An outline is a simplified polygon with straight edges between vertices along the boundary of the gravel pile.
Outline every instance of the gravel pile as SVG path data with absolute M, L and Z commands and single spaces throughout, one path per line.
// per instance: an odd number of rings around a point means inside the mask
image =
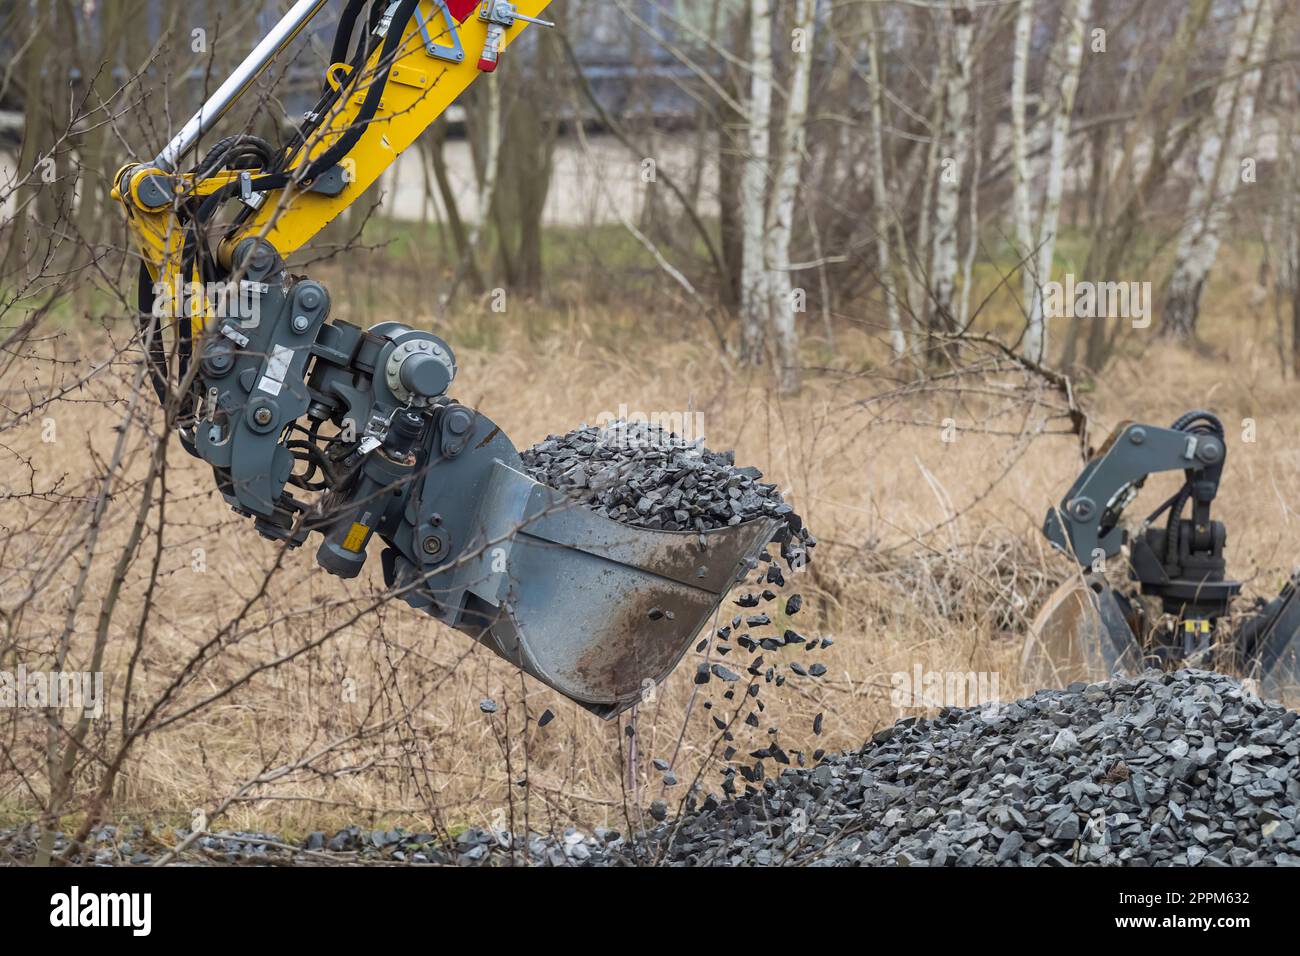
M 1300 730 L 1295 712 L 1261 702 L 1229 676 L 1183 669 L 1173 674 L 1150 673 L 1134 679 L 1037 693 L 1031 698 L 991 708 L 948 709 L 933 719 L 906 720 L 879 733 L 858 752 L 832 757 L 813 769 L 786 769 L 733 799 L 706 798 L 674 827 L 662 827 L 648 839 L 666 845 L 666 862 L 684 864 L 952 865 L 1300 865 Z
M 689 441 L 652 423 L 617 420 L 603 427 L 582 427 L 564 435 L 554 435 L 520 454 L 526 469 L 535 480 L 562 491 L 606 517 L 631 525 L 658 530 L 706 532 L 766 516 L 784 520 L 790 539 L 781 556 L 797 562 L 815 542 L 773 484 L 761 482 L 762 473 L 754 467 L 736 467 L 733 452 L 714 452 L 703 446 L 702 441 Z
M 331 833 L 317 831 L 300 840 L 266 832 L 222 830 L 199 836 L 174 862 L 180 865 L 295 866 L 393 864 L 447 866 L 476 866 L 621 864 L 630 859 L 631 849 L 620 832 L 599 828 L 588 834 L 571 827 L 555 835 L 532 834 L 527 840 L 472 827 L 448 841 L 430 833 L 365 828 L 353 825 Z M 98 866 L 150 866 L 164 857 L 169 847 L 189 837 L 190 830 L 157 825 L 148 828 L 136 825 L 106 825 L 92 831 L 77 863 Z M 38 830 L 32 825 L 0 830 L 1 859 L 28 864 L 37 856 Z M 67 835 L 59 833 L 53 846 L 56 857 L 68 847 Z
M 448 845 L 424 834 L 347 827 L 332 835 L 314 833 L 295 846 L 268 834 L 216 834 L 200 839 L 184 862 L 261 863 L 377 862 L 440 865 L 702 865 L 1112 865 L 1300 865 L 1300 729 L 1295 712 L 1263 703 L 1226 675 L 1187 670 L 1095 685 L 1076 685 L 997 707 L 944 711 L 934 719 L 906 720 L 877 734 L 858 752 L 830 757 L 812 769 L 787 768 L 771 779 L 758 770 L 742 795 L 689 801 L 687 814 L 671 822 L 667 803 L 656 801 L 646 819 L 654 828 L 634 841 L 613 830 L 510 837 L 475 828 L 462 832 Z M 145 864 L 162 851 L 139 831 L 105 827 L 95 835 L 90 858 L 100 864 Z M 34 833 L 8 833 L 0 839 L 20 861 L 34 845 Z

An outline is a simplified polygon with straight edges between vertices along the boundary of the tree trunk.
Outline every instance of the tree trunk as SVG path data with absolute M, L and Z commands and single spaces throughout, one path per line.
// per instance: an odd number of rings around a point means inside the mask
M 16 191 L 13 199 L 14 210 L 8 244 L 0 270 L 0 276 L 8 280 L 24 278 L 15 276 L 30 258 L 27 254 L 31 220 L 34 216 L 37 197 L 43 186 L 40 171 L 35 168 L 54 143 L 43 97 L 49 92 L 44 79 L 48 39 L 53 32 L 53 15 L 47 12 L 43 17 L 44 5 L 38 4 L 35 8 L 38 15 L 32 19 L 29 28 L 36 33 L 24 56 L 26 61 L 23 65 L 23 105 L 24 115 L 23 134 L 15 165 L 15 178 L 20 181 L 26 180 L 26 185 Z
M 746 137 L 742 129 L 746 119 L 724 100 L 717 106 L 724 118 L 717 140 L 718 165 L 719 245 L 726 274 L 720 277 L 722 303 L 728 310 L 738 311 L 742 302 L 741 281 L 743 270 L 743 236 L 744 232 L 741 193 Z M 748 41 L 746 9 L 735 12 L 729 19 L 730 49 L 742 49 Z M 739 103 L 743 100 L 742 79 L 734 69 L 727 69 L 724 79 L 724 91 L 731 102 Z
M 936 191 L 928 328 L 932 331 L 953 331 L 956 326 L 953 304 L 958 262 L 958 225 L 961 191 L 970 149 L 968 122 L 971 72 L 970 52 L 974 26 L 973 0 L 953 0 L 950 38 L 952 52 L 944 85 L 945 106 L 942 133 L 943 153 Z
M 919 333 L 923 327 L 923 319 L 929 315 L 928 293 L 933 266 L 930 240 L 935 191 L 946 99 L 944 93 L 951 60 L 951 43 L 940 43 L 939 58 L 932 75 L 933 106 L 928 118 L 928 145 L 926 150 L 922 193 L 914 248 L 917 262 L 908 272 L 910 312 L 915 330 Z
M 790 251 L 796 202 L 806 145 L 806 129 L 814 38 L 816 0 L 796 0 L 794 19 L 795 39 L 792 50 L 792 71 L 783 121 L 781 151 L 777 159 L 777 172 L 767 217 L 768 221 L 766 260 L 770 271 L 767 281 L 767 290 L 778 359 L 778 381 L 780 390 L 787 394 L 796 393 L 800 386 L 797 317 L 800 310 L 796 301 L 791 273 Z
M 1042 216 L 1038 232 L 1037 264 L 1025 348 L 1026 357 L 1041 364 L 1046 358 L 1048 341 L 1042 284 L 1050 280 L 1062 198 L 1067 142 L 1081 65 L 1085 24 L 1091 12 L 1091 0 L 1069 0 L 1062 8 L 1060 34 L 1062 40 L 1063 64 L 1060 76 L 1060 86 L 1053 108 L 1047 179 Z
M 1023 305 L 1028 317 L 1037 283 L 1031 265 L 1036 260 L 1034 256 L 1029 195 L 1029 179 L 1026 132 L 1026 91 L 1029 51 L 1033 17 L 1033 0 L 1019 0 L 1015 25 L 1012 68 L 1011 107 L 1014 224 L 1018 256 L 1025 260 L 1021 268 Z M 1024 354 L 1028 356 L 1041 353 L 1043 336 L 1041 325 L 1037 328 L 1028 327 L 1023 344 Z
M 769 323 L 768 275 L 765 260 L 766 190 L 769 162 L 772 89 L 772 12 L 770 0 L 750 0 L 750 87 L 747 153 L 740 183 L 743 246 L 741 286 L 742 359 L 752 365 L 764 362 L 765 333 Z
M 888 325 L 891 347 L 896 358 L 902 358 L 909 350 L 903 330 L 897 290 L 889 246 L 890 225 L 889 218 L 889 197 L 886 186 L 883 143 L 884 111 L 883 72 L 880 61 L 880 47 L 875 18 L 870 15 L 866 25 L 866 35 L 870 89 L 870 110 L 869 143 L 872 183 L 872 199 L 877 260 Z
M 958 326 L 963 332 L 971 323 L 970 300 L 972 290 L 974 261 L 978 251 L 980 238 L 979 221 L 979 187 L 982 170 L 982 158 L 984 154 L 982 112 L 981 100 L 978 89 L 972 119 L 972 167 L 970 181 L 968 205 L 968 231 L 966 252 L 962 265 L 962 284 L 958 314 Z
M 1272 27 L 1272 6 L 1270 0 L 1242 0 L 1230 52 L 1224 68 L 1224 80 L 1215 93 L 1213 124 L 1203 140 L 1196 164 L 1196 177 L 1189 199 L 1189 215 L 1179 235 L 1175 260 L 1165 294 L 1161 331 L 1166 335 L 1187 342 L 1195 338 L 1202 290 L 1216 259 L 1223 222 L 1241 174 L 1239 162 L 1250 141 L 1256 95 L 1262 70 L 1258 68 L 1242 71 L 1247 65 L 1258 62 L 1268 48 Z
M 434 124 L 425 140 L 427 162 L 432 171 L 447 218 L 448 228 L 457 252 L 457 256 L 475 293 L 485 292 L 485 287 L 477 262 L 476 252 L 471 242 L 459 209 L 459 203 L 452 185 L 446 163 L 445 147 L 448 126 L 443 117 Z
M 1294 66 L 1282 67 L 1281 80 L 1278 85 L 1279 129 L 1279 161 L 1283 191 L 1278 228 L 1281 237 L 1278 243 L 1275 306 L 1277 321 L 1278 350 L 1283 376 L 1300 377 L 1300 187 L 1297 183 L 1300 165 L 1296 150 L 1299 144 L 1296 115 L 1296 83 L 1300 77 Z M 1282 316 L 1283 305 L 1290 309 L 1290 351 L 1287 347 L 1288 330 Z
M 1104 281 L 1119 274 L 1123 264 L 1130 261 L 1147 208 L 1196 129 L 1200 117 L 1194 113 L 1176 132 L 1174 128 L 1193 66 L 1199 37 L 1209 18 L 1213 0 L 1191 0 L 1180 19 L 1177 32 L 1169 43 L 1143 93 L 1142 106 L 1135 123 L 1151 131 L 1148 139 L 1130 135 L 1120 137 L 1124 147 L 1114 172 L 1109 176 L 1107 193 L 1117 193 L 1116 215 L 1094 229 L 1083 277 L 1093 281 Z M 1088 323 L 1084 364 L 1092 371 L 1099 371 L 1108 359 L 1119 332 L 1117 323 L 1108 334 L 1106 322 Z M 1139 145 L 1150 155 L 1144 169 L 1138 164 Z M 1063 365 L 1073 364 L 1074 353 L 1068 350 Z

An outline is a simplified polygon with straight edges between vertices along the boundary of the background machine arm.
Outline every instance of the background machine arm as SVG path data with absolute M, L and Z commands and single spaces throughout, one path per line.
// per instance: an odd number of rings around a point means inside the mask
M 1025 660 L 1037 677 L 1100 679 L 1116 669 L 1129 671 L 1144 665 L 1181 666 L 1209 662 L 1212 653 L 1224 653 L 1244 676 L 1257 677 L 1268 695 L 1281 697 L 1300 691 L 1300 581 L 1294 576 L 1277 597 L 1243 614 L 1229 615 L 1242 583 L 1226 578 L 1226 527 L 1210 516 L 1226 460 L 1225 431 L 1213 413 L 1193 409 L 1166 428 L 1126 421 L 1118 425 L 1060 502 L 1048 512 L 1042 530 L 1052 544 L 1072 557 L 1084 572 L 1079 582 L 1065 582 L 1036 618 L 1027 642 Z M 1119 522 L 1150 474 L 1180 470 L 1185 482 L 1130 534 Z M 1108 562 L 1127 546 L 1127 577 L 1143 594 L 1158 600 L 1164 620 L 1152 622 L 1141 603 L 1122 592 Z

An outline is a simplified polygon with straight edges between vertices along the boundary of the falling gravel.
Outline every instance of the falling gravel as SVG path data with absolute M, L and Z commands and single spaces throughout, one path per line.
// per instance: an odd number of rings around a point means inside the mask
M 558 490 L 605 517 L 630 525 L 655 530 L 704 534 L 764 518 L 778 521 L 774 540 L 790 572 L 805 568 L 816 542 L 793 509 L 755 467 L 737 467 L 733 452 L 716 452 L 649 422 L 619 420 L 602 427 L 583 426 L 565 435 L 554 435 L 520 454 L 524 467 L 536 480 Z M 731 626 L 717 629 L 695 647 L 707 659 L 697 665 L 694 682 L 697 687 L 716 681 L 725 700 L 732 700 L 742 674 L 711 659 L 715 638 L 718 657 L 734 650 L 727 640 L 743 626 L 751 633 L 735 636 L 735 642 L 753 658 L 745 669 L 750 676 L 781 688 L 786 679 L 771 665 L 762 670 L 763 656 L 753 656 L 760 650 L 773 652 L 793 642 L 785 638 L 758 632 L 772 624 L 783 606 L 787 618 L 803 609 L 803 596 L 794 593 L 778 603 L 776 589 L 784 589 L 788 580 L 775 557 L 765 549 L 747 559 L 754 578 L 745 577 L 744 585 L 751 589 L 734 600 L 740 608 L 757 608 L 767 603 L 766 612 L 734 617 Z M 646 613 L 650 622 L 672 617 L 672 612 L 654 606 Z M 816 677 L 827 672 L 822 664 L 795 673 Z M 724 729 L 727 723 L 713 713 L 712 722 Z M 752 683 L 746 692 L 754 698 L 759 688 Z M 714 701 L 705 699 L 702 708 L 710 711 Z M 756 718 L 742 726 L 758 727 Z M 780 728 L 768 727 L 768 734 L 778 733 Z
M 651 423 L 617 420 L 603 427 L 585 426 L 563 435 L 555 435 L 520 453 L 524 466 L 534 479 L 568 494 L 604 516 L 626 524 L 655 530 L 707 532 L 764 517 L 780 519 L 787 527 L 781 554 L 789 563 L 799 562 L 814 543 L 793 508 L 785 502 L 774 484 L 761 481 L 763 474 L 757 468 L 736 466 L 733 452 L 716 452 Z

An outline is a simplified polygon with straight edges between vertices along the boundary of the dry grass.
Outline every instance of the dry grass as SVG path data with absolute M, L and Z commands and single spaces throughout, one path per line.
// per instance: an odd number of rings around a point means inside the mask
M 841 333 L 835 371 L 815 376 L 797 400 L 768 395 L 762 375 L 720 367 L 715 349 L 691 328 L 664 345 L 645 335 L 618 351 L 598 343 L 602 323 L 636 324 L 639 315 L 597 316 L 575 307 L 535 337 L 524 305 L 515 305 L 488 351 L 462 348 L 458 397 L 496 419 L 520 447 L 618 408 L 702 412 L 710 446 L 735 448 L 738 462 L 759 464 L 781 486 L 821 540 L 810 571 L 793 579 L 807 600 L 795 625 L 804 635 L 833 635 L 826 676 L 765 689 L 761 728 L 737 730 L 739 759 L 769 741 L 769 726 L 787 751 L 856 747 L 875 729 L 902 716 L 890 701 L 891 674 L 914 670 L 996 672 L 1004 700 L 1022 691 L 1015 669 L 1026 616 L 1070 569 L 1037 534 L 1043 514 L 1078 470 L 1079 448 L 1059 417 L 1061 396 L 1018 375 L 999 373 L 920 393 L 895 395 L 887 370 L 864 373 L 874 346 L 852 330 Z M 132 755 L 116 790 L 112 816 L 182 825 L 195 807 L 210 807 L 268 768 L 296 762 L 369 721 L 392 724 L 254 788 L 230 805 L 224 824 L 294 833 L 350 822 L 411 827 L 485 825 L 527 813 L 534 830 L 574 823 L 623 827 L 664 790 L 649 758 L 674 756 L 680 784 L 666 791 L 674 803 L 699 771 L 706 789 L 717 790 L 719 735 L 699 700 L 691 710 L 693 653 L 638 716 L 639 750 L 635 792 L 627 792 L 625 720 L 603 723 L 503 664 L 473 642 L 394 601 L 348 625 L 346 620 L 383 590 L 377 559 L 352 583 L 317 570 L 310 549 L 288 555 L 263 599 L 241 614 L 280 552 L 225 509 L 202 466 L 175 450 L 169 460 L 166 547 L 133 696 L 147 701 L 222 623 L 238 619 L 235 635 L 167 713 L 176 715 L 259 663 L 320 642 L 291 661 L 146 738 Z M 1300 459 L 1300 411 L 1264 345 L 1234 343 L 1226 320 L 1209 334 L 1232 349 L 1227 359 L 1157 351 L 1123 359 L 1085 400 L 1099 434 L 1127 416 L 1163 423 L 1193 405 L 1215 407 L 1229 427 L 1230 462 L 1218 510 L 1231 529 L 1230 565 L 1254 593 L 1273 593 L 1296 559 L 1295 480 Z M 27 486 L 20 458 L 30 459 L 36 487 L 84 492 L 92 461 L 107 457 L 131 382 L 125 362 L 76 398 L 117 399 L 115 404 L 58 402 L 44 413 L 58 424 L 58 441 L 42 444 L 37 420 L 6 436 L 10 491 Z M 2 543 L 0 604 L 9 607 L 23 583 L 77 531 L 75 503 L 12 498 L 0 506 L 6 533 L 47 512 L 39 525 Z M 107 678 L 111 711 L 94 732 L 108 743 L 120 736 L 124 675 L 148 584 L 152 534 L 131 569 L 113 622 Z M 70 559 L 20 617 L 6 621 L 15 661 L 41 654 L 61 627 L 77 563 Z M 44 728 L 28 719 L 5 741 L 39 789 Z M 0 769 L 0 811 L 7 818 L 30 818 L 36 802 L 12 767 Z M 79 641 L 91 630 L 116 552 L 106 546 L 92 568 L 91 599 L 78 613 Z M 128 485 L 110 509 L 106 545 L 124 542 L 138 496 Z M 103 338 L 75 338 L 58 346 L 70 355 L 105 354 Z M 1238 424 L 1256 419 L 1259 442 L 1239 442 Z M 497 699 L 502 710 L 490 718 L 477 708 L 481 697 Z M 714 683 L 715 714 L 733 712 Z M 542 730 L 535 720 L 548 707 L 558 716 Z M 942 440 L 947 417 L 956 422 L 956 441 Z M 815 738 L 810 725 L 823 712 L 826 732 Z M 194 571 L 195 548 L 203 548 L 206 570 Z

